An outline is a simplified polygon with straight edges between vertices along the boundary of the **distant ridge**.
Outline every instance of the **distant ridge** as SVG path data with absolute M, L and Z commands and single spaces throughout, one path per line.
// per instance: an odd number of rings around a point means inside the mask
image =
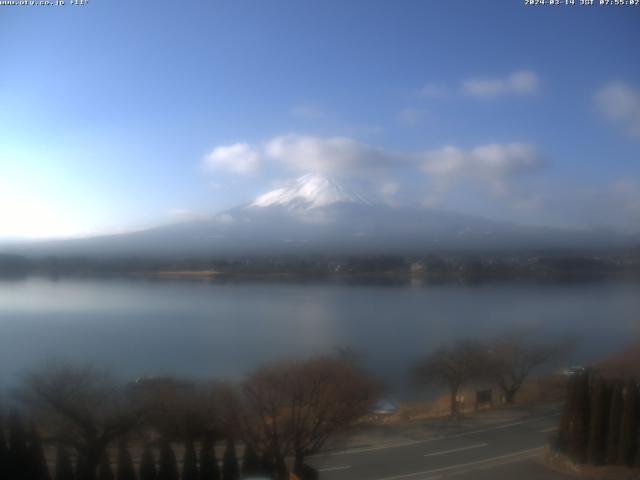
M 508 255 L 519 252 L 580 251 L 603 251 L 640 246 L 640 238 L 603 230 L 577 230 L 524 226 L 507 222 L 500 222 L 461 213 L 419 207 L 390 205 L 380 201 L 373 193 L 330 177 L 316 174 L 307 174 L 282 187 L 263 194 L 251 201 L 215 215 L 135 232 L 67 240 L 16 243 L 4 246 L 0 252 L 43 256 L 48 255 L 100 257 L 128 256 L 200 257 L 286 255 L 373 255 L 380 254 L 411 255 L 491 252 Z

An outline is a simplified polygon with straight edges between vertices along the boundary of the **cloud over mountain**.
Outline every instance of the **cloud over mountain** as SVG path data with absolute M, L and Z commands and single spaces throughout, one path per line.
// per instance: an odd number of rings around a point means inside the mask
M 453 186 L 462 182 L 475 184 L 495 195 L 505 195 L 510 192 L 512 180 L 538 172 L 545 164 L 538 150 L 532 145 L 517 142 L 509 143 L 489 143 L 466 149 L 452 145 L 425 151 L 400 152 L 372 146 L 347 137 L 321 137 L 309 135 L 289 134 L 275 137 L 261 144 L 251 145 L 244 143 L 216 147 L 203 161 L 206 168 L 226 171 L 238 175 L 252 174 L 268 167 L 270 172 L 279 171 L 283 177 L 303 173 L 311 173 L 334 176 L 338 178 L 354 178 L 372 182 L 383 196 L 389 198 L 402 190 L 403 184 L 397 177 L 408 179 L 414 182 L 422 177 L 424 182 L 430 181 L 437 187 L 431 193 L 444 194 Z
M 347 137 L 321 137 L 309 135 L 288 134 L 272 138 L 263 144 L 254 146 L 244 143 L 216 147 L 203 161 L 205 168 L 225 170 L 231 173 L 242 175 L 255 172 L 268 163 L 273 167 L 280 167 L 286 172 L 308 172 L 333 175 L 367 178 L 377 174 L 383 174 L 401 168 L 440 178 L 452 178 L 460 176 L 479 179 L 484 181 L 505 180 L 511 177 L 537 171 L 544 165 L 537 149 L 532 145 L 516 142 L 503 144 L 495 143 L 480 145 L 467 150 L 451 145 L 427 151 L 399 152 L 369 145 Z
M 215 147 L 203 160 L 203 166 L 210 170 L 218 170 L 240 175 L 252 174 L 258 171 L 267 164 L 274 168 L 279 168 L 286 172 L 295 173 L 305 172 L 361 177 L 365 177 L 380 173 L 387 169 L 394 168 L 415 162 L 417 155 L 396 152 L 362 143 L 349 137 L 322 137 L 309 135 L 288 134 L 275 137 L 261 144 L 253 145 L 242 143 Z
M 394 205 L 421 205 L 428 208 L 449 208 L 479 215 L 495 215 L 499 218 L 538 224 L 551 220 L 553 224 L 608 225 L 635 231 L 640 227 L 633 219 L 637 215 L 638 191 L 636 184 L 618 182 L 615 188 L 601 189 L 598 194 L 586 192 L 580 184 L 546 184 L 553 162 L 535 145 L 524 142 L 485 143 L 469 147 L 450 145 L 425 150 L 398 151 L 369 144 L 344 136 L 327 137 L 286 133 L 256 144 L 242 143 L 216 147 L 202 160 L 205 168 L 241 177 L 251 176 L 256 185 L 263 179 L 276 178 L 281 180 L 262 183 L 282 187 L 283 181 L 307 173 L 331 177 L 341 182 L 352 181 L 365 187 L 375 198 Z
M 265 149 L 266 156 L 282 165 L 288 170 L 293 171 L 362 176 L 389 168 L 397 167 L 410 160 L 410 155 L 402 154 L 368 145 L 346 137 L 321 137 L 294 134 L 275 137 L 267 143 Z

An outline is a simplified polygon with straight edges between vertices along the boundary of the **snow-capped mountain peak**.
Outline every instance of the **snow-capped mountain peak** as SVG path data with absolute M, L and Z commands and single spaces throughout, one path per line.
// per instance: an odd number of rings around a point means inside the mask
M 353 189 L 349 189 L 332 178 L 317 174 L 307 174 L 297 179 L 289 186 L 274 190 L 257 197 L 248 207 L 259 207 L 282 206 L 294 209 L 306 209 L 322 207 L 338 203 L 350 203 L 367 204 L 371 203 L 364 196 Z

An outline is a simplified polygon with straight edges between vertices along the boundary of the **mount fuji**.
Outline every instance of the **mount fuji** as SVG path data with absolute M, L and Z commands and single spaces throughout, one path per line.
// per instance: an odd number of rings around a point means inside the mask
M 161 226 L 138 232 L 89 238 L 33 243 L 10 249 L 14 253 L 101 256 L 178 256 L 182 257 L 207 256 L 300 255 L 307 254 L 333 255 L 376 254 L 417 254 L 480 251 L 516 251 L 560 248 L 571 249 L 613 248 L 630 244 L 630 238 L 608 232 L 567 230 L 538 227 L 527 227 L 451 212 L 415 207 L 389 205 L 358 187 L 326 176 L 308 173 L 284 187 L 270 191 L 245 204 L 206 218 Z
M 340 203 L 367 204 L 373 203 L 366 196 L 358 192 L 352 187 L 348 189 L 342 184 L 332 178 L 316 174 L 308 174 L 299 178 L 287 188 L 279 188 L 262 195 L 249 204 L 249 207 L 255 207 L 260 208 L 278 206 L 282 206 L 292 209 L 304 209 L 308 210 Z

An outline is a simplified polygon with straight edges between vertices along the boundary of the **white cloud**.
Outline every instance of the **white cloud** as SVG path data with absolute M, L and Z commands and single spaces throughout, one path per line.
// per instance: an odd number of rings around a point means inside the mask
M 603 87 L 595 96 L 595 101 L 600 110 L 609 120 L 620 124 L 624 126 L 629 135 L 640 139 L 640 90 L 634 88 L 622 82 L 611 82 Z
M 346 137 L 320 137 L 292 134 L 273 138 L 267 143 L 265 150 L 267 156 L 293 171 L 335 174 L 367 175 L 390 167 L 397 166 L 406 160 L 406 156 L 370 146 Z
M 204 158 L 203 163 L 204 167 L 210 170 L 220 170 L 242 175 L 248 175 L 256 173 L 259 169 L 261 165 L 261 161 L 259 153 L 252 147 L 245 143 L 238 143 L 227 146 L 221 146 L 216 148 L 212 151 Z
M 439 191 L 445 191 L 453 184 L 461 180 L 469 180 L 489 188 L 493 194 L 504 194 L 508 192 L 511 179 L 529 173 L 538 171 L 544 165 L 541 157 L 533 146 L 521 143 L 487 144 L 466 150 L 456 146 L 449 146 L 425 152 L 397 152 L 368 145 L 347 137 L 320 137 L 308 135 L 289 134 L 275 137 L 258 146 L 242 144 L 216 148 L 206 159 L 208 168 L 223 168 L 241 175 L 255 172 L 262 163 L 271 165 L 273 174 L 279 170 L 282 174 L 315 173 L 339 176 L 348 176 L 375 180 L 381 187 L 381 195 L 388 197 L 394 195 L 399 188 L 398 184 L 389 180 L 389 176 L 401 170 L 427 173 L 437 184 Z
M 503 95 L 515 94 L 516 95 L 526 95 L 538 92 L 540 81 L 538 75 L 534 72 L 527 70 L 522 70 L 513 73 L 503 78 L 493 78 L 485 77 L 471 78 L 463 81 L 461 87 L 462 92 L 468 95 L 480 98 L 492 98 Z
M 476 181 L 488 186 L 492 194 L 501 195 L 508 193 L 510 180 L 515 177 L 538 171 L 545 164 L 535 148 L 531 145 L 520 143 L 498 144 L 494 143 L 478 146 L 467 151 L 455 146 L 447 146 L 437 150 L 430 151 L 424 154 L 423 171 L 433 177 L 438 182 L 440 190 L 445 190 L 453 183 L 462 179 Z

